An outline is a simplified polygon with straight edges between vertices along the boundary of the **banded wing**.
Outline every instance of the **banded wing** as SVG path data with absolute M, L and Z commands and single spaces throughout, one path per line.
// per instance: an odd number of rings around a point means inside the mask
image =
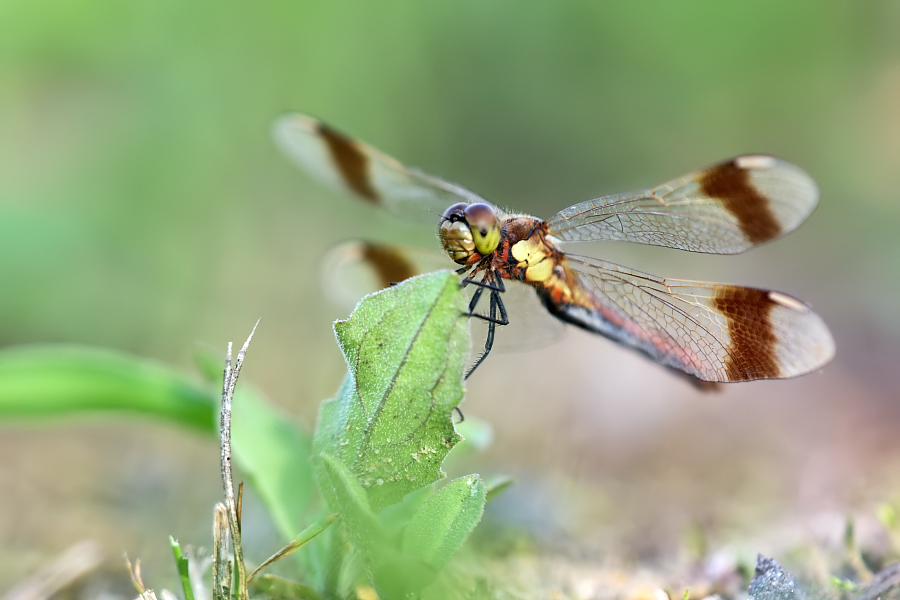
M 547 221 L 549 233 L 561 241 L 626 241 L 698 252 L 720 254 L 736 254 L 791 231 L 800 225 L 813 212 L 818 200 L 818 190 L 812 179 L 800 168 L 772 156 L 760 155 L 745 155 L 684 176 L 652 189 L 609 196 L 580 203 L 565 209 Z
M 345 309 L 352 310 L 363 297 L 420 274 L 441 269 L 452 268 L 453 264 L 446 255 L 421 249 L 376 243 L 366 240 L 349 240 L 330 249 L 323 259 L 321 277 L 323 290 L 331 301 Z
M 292 114 L 281 118 L 274 124 L 274 136 L 279 147 L 300 168 L 331 187 L 350 192 L 369 203 L 383 207 L 400 216 L 422 222 L 436 223 L 446 208 L 458 202 L 474 203 L 487 201 L 478 194 L 413 167 L 406 166 L 382 152 L 348 136 L 320 121 L 306 115 Z
M 826 324 L 805 303 L 779 292 L 723 284 L 661 278 L 596 259 L 569 255 L 565 263 L 568 276 L 576 291 L 574 303 L 564 303 L 545 298 L 548 308 L 560 318 L 634 348 L 656 361 L 705 381 L 730 382 L 794 377 L 821 368 L 834 355 L 834 343 Z

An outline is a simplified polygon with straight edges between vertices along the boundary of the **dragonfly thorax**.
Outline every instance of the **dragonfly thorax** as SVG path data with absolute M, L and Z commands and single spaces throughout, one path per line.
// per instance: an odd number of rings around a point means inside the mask
M 439 233 L 444 249 L 453 260 L 459 264 L 472 264 L 495 251 L 500 242 L 501 234 L 499 220 L 493 208 L 486 204 L 480 203 L 470 204 L 458 203 L 446 209 L 441 219 Z

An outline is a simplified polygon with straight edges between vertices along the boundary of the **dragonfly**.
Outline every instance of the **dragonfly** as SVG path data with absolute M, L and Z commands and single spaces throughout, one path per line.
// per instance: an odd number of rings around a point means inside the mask
M 701 253 L 737 254 L 774 239 L 802 225 L 818 203 L 818 189 L 810 176 L 797 166 L 771 155 L 742 155 L 648 189 L 606 196 L 574 204 L 545 220 L 502 209 L 471 190 L 401 162 L 309 115 L 289 114 L 275 122 L 274 133 L 278 145 L 293 163 L 320 181 L 398 215 L 435 225 L 445 254 L 457 264 L 462 286 L 475 286 L 466 315 L 488 323 L 484 349 L 465 375 L 467 379 L 484 361 L 493 347 L 496 328 L 510 324 L 503 296 L 509 285 L 525 285 L 533 289 L 545 309 L 559 320 L 610 339 L 696 381 L 725 383 L 796 377 L 819 369 L 834 356 L 834 341 L 826 324 L 805 302 L 781 292 L 729 284 L 659 277 L 614 263 L 567 252 L 563 244 L 598 241 L 623 241 Z M 359 251 L 379 269 L 386 283 L 413 275 L 399 251 L 376 245 L 362 245 Z M 486 314 L 477 308 L 487 294 Z

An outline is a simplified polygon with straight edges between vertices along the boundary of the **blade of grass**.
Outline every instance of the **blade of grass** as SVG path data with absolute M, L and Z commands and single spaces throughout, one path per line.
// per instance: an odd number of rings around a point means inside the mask
M 147 414 L 165 419 L 210 434 L 215 433 L 215 413 L 218 400 L 214 392 L 165 366 L 146 359 L 139 359 L 119 352 L 79 346 L 48 345 L 13 348 L 0 352 L 0 419 L 61 417 L 76 413 L 110 411 Z
M 236 391 L 233 405 L 232 448 L 237 467 L 266 505 L 268 511 L 284 540 L 291 540 L 302 527 L 302 511 L 297 508 L 309 506 L 314 490 L 311 460 L 311 435 L 288 415 L 269 402 L 259 390 L 243 382 L 241 388 Z M 196 354 L 196 362 L 205 379 L 218 381 L 223 371 L 218 358 L 205 348 L 200 348 Z
M 248 577 L 248 584 L 252 581 L 255 576 L 264 568 L 289 555 L 301 548 L 329 527 L 337 518 L 338 514 L 328 514 L 326 518 L 311 525 L 299 534 L 279 551 L 274 554 L 255 569 Z
M 233 482 L 231 464 L 231 411 L 235 388 L 246 353 L 259 322 L 258 320 L 250 334 L 238 353 L 232 366 L 232 345 L 229 341 L 224 371 L 220 419 L 221 459 L 221 470 L 229 528 L 233 546 L 235 575 L 234 588 L 238 598 L 242 600 L 249 600 L 245 567 L 241 542 L 241 535 Z
M 214 510 L 213 541 L 213 560 L 212 565 L 213 583 L 212 588 L 214 600 L 227 600 L 230 596 L 230 535 L 228 530 L 227 509 L 223 503 L 218 503 Z
M 182 555 L 180 544 L 171 536 L 169 536 L 170 544 L 174 555 L 182 589 L 185 600 L 194 600 L 193 592 L 190 579 L 188 559 Z

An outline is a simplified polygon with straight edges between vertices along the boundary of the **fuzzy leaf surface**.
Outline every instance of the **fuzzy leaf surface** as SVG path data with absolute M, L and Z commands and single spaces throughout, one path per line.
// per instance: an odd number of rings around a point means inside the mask
M 416 277 L 363 299 L 349 319 L 335 323 L 335 333 L 348 365 L 348 375 L 337 397 L 324 403 L 321 409 L 314 442 L 314 453 L 333 456 L 341 461 L 366 492 L 372 511 L 400 501 L 408 493 L 444 477 L 440 464 L 449 451 L 461 438 L 454 428 L 450 412 L 463 398 L 462 372 L 469 350 L 468 323 L 462 315 L 466 308 L 465 297 L 453 272 L 443 271 Z
M 339 460 L 325 454 L 321 457 L 322 471 L 322 492 L 333 500 L 332 508 L 336 510 L 351 541 L 360 553 L 364 563 L 370 566 L 373 562 L 376 549 L 387 544 L 381 525 L 370 508 L 366 494 L 355 478 Z
M 402 549 L 405 554 L 419 558 L 436 569 L 442 568 L 452 555 L 462 544 L 481 519 L 486 501 L 486 488 L 479 475 L 469 475 L 457 479 L 446 485 L 425 502 L 413 516 L 403 536 Z
M 335 457 L 324 454 L 321 458 L 323 489 L 324 494 L 334 499 L 334 506 L 339 512 L 344 530 L 358 553 L 373 584 L 382 592 L 381 597 L 390 598 L 403 598 L 408 594 L 424 587 L 434 580 L 436 571 L 419 558 L 401 554 L 388 537 L 380 522 L 369 506 L 366 493 L 346 467 Z

